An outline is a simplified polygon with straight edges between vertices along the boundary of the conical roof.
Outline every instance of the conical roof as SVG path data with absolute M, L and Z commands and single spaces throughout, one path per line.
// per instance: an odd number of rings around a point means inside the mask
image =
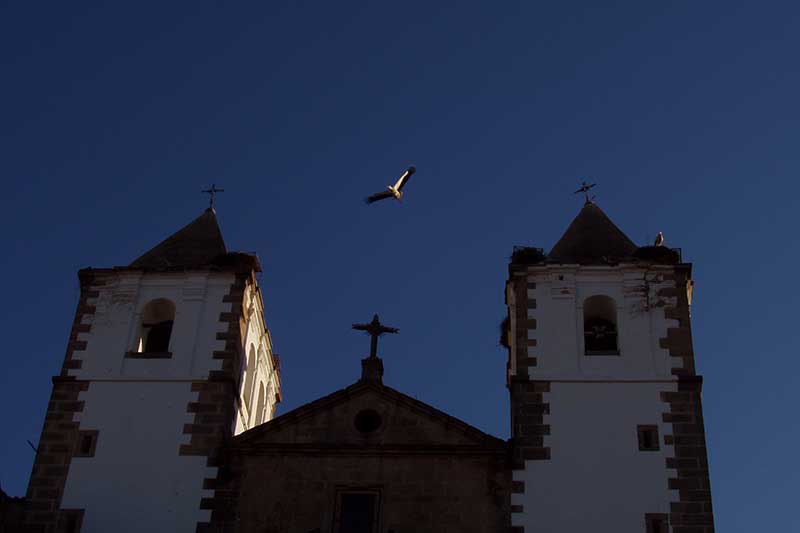
M 547 262 L 552 263 L 585 264 L 606 264 L 633 257 L 638 248 L 608 217 L 598 206 L 591 202 L 587 202 L 569 226 L 561 238 L 555 245 L 547 256 Z
M 225 245 L 215 212 L 212 208 L 207 208 L 205 212 L 187 225 L 133 261 L 129 266 L 133 268 L 154 269 L 181 267 L 188 268 L 205 266 L 211 264 L 216 258 L 227 253 Z

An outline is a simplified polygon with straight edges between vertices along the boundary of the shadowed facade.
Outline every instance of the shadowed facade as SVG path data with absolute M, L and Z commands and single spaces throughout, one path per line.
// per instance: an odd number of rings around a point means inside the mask
M 593 531 L 603 533 L 712 533 L 714 529 L 701 402 L 702 379 L 696 374 L 689 313 L 692 294 L 691 265 L 682 261 L 680 250 L 659 246 L 637 247 L 598 206 L 588 200 L 548 255 L 536 248 L 516 248 L 510 263 L 501 343 L 508 349 L 507 382 L 510 394 L 511 439 L 505 442 L 383 383 L 383 365 L 376 348 L 379 335 L 399 331 L 374 320 L 353 327 L 371 334 L 370 355 L 361 360 L 361 380 L 275 418 L 275 406 L 281 400 L 280 369 L 264 319 L 256 255 L 228 251 L 212 208 L 125 267 L 80 270 L 81 295 L 60 376 L 56 375 L 26 499 L 3 499 L 2 527 L 31 532 L 78 533 L 157 531 L 271 533 L 520 533 L 536 531 Z

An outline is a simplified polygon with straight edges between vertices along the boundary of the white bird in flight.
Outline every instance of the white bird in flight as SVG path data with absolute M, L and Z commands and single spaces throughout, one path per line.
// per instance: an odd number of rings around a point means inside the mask
M 400 177 L 393 186 L 388 186 L 386 191 L 376 193 L 366 198 L 366 203 L 370 204 L 387 198 L 394 198 L 399 201 L 402 197 L 402 189 L 407 183 L 411 175 L 415 173 L 415 168 L 413 165 L 408 167 L 404 173 Z

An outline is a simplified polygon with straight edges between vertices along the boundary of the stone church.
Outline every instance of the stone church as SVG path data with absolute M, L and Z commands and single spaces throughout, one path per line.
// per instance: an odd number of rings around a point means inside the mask
M 274 410 L 281 399 L 281 370 L 264 317 L 256 254 L 228 251 L 212 208 L 125 267 L 81 269 L 78 273 L 81 290 L 61 372 L 55 377 L 27 493 L 1 521 L 0 530 L 57 533 L 159 532 L 326 533 L 710 533 L 714 530 L 701 399 L 702 380 L 695 370 L 690 321 L 692 292 L 691 265 L 682 261 L 680 250 L 661 246 L 637 246 L 593 203 L 588 200 L 549 253 L 537 248 L 514 248 L 504 289 L 508 314 L 503 323 L 501 343 L 508 349 L 506 376 L 510 399 L 511 439 L 503 440 L 382 383 L 383 365 L 375 350 L 362 361 L 361 380 L 277 417 Z

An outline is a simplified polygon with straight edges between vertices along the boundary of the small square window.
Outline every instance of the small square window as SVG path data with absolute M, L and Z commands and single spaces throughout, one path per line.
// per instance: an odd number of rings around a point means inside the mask
M 639 450 L 644 451 L 656 451 L 660 449 L 659 444 L 658 427 L 654 425 L 639 425 L 637 427 Z
M 98 430 L 81 430 L 78 434 L 78 438 L 74 455 L 76 457 L 93 457 L 95 453 L 98 435 Z
M 667 514 L 649 513 L 645 515 L 646 527 L 646 533 L 668 533 L 669 531 Z

